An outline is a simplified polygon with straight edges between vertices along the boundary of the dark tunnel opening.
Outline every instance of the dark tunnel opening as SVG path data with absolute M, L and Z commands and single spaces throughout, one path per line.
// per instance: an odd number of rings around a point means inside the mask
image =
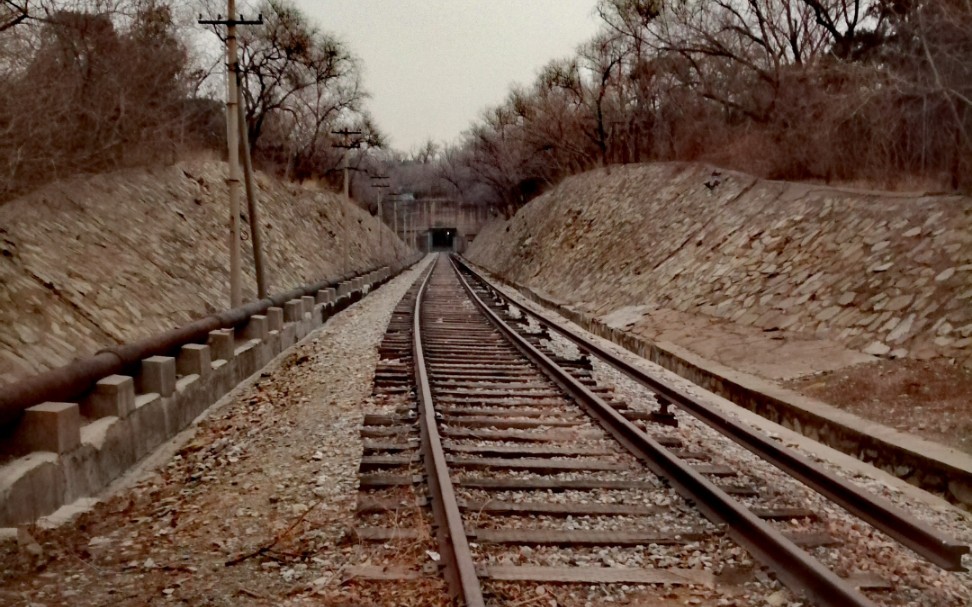
M 456 234 L 456 228 L 430 228 L 431 240 L 431 250 L 453 250 L 454 242 L 454 238 Z

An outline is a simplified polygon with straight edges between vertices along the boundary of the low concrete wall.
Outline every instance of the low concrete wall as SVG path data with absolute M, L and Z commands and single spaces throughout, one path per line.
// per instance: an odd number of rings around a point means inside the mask
M 176 357 L 155 356 L 142 361 L 140 372 L 134 377 L 115 375 L 103 378 L 81 403 L 45 403 L 28 409 L 11 439 L 27 454 L 0 465 L 0 526 L 28 523 L 82 497 L 94 495 L 153 450 L 191 424 L 193 420 L 224 395 L 334 315 L 398 273 L 384 267 L 319 292 L 317 296 L 291 300 L 282 308 L 270 308 L 265 315 L 252 315 L 248 323 L 237 330 L 211 331 L 207 344 L 186 344 Z
M 663 367 L 732 402 L 781 425 L 871 464 L 916 486 L 943 496 L 950 501 L 972 510 L 972 458 L 959 452 L 847 413 L 825 403 L 805 397 L 745 373 L 741 373 L 704 359 L 674 344 L 653 342 L 609 326 L 589 316 L 568 308 L 473 264 L 480 271 L 515 289 L 529 300 L 554 311 L 587 330 Z

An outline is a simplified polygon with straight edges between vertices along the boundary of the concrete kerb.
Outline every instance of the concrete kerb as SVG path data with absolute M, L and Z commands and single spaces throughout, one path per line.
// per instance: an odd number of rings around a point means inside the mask
M 485 274 L 515 290 L 528 300 L 561 315 L 586 330 L 668 370 L 760 416 L 876 467 L 919 488 L 944 496 L 948 500 L 972 511 L 972 456 L 856 416 L 774 385 L 762 379 L 730 369 L 701 357 L 674 344 L 653 342 L 612 327 L 562 305 L 465 260 Z
M 264 315 L 252 315 L 239 331 L 239 342 L 232 328 L 209 332 L 208 344 L 185 344 L 176 357 L 154 356 L 143 360 L 136 378 L 118 375 L 103 378 L 80 403 L 45 403 L 29 408 L 12 436 L 26 454 L 0 466 L 0 526 L 28 523 L 82 497 L 93 495 L 188 425 L 214 403 L 325 322 L 332 315 L 362 297 L 367 280 L 343 281 L 346 286 L 344 301 L 317 305 L 316 297 L 306 296 L 287 302 L 284 308 L 270 307 Z M 337 289 L 328 290 L 336 300 Z M 393 275 L 387 271 L 382 283 Z M 401 267 L 412 266 L 420 257 Z

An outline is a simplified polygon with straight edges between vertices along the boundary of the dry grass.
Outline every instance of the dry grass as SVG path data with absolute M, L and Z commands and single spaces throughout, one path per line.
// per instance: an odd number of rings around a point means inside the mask
M 972 370 L 938 359 L 929 361 L 895 360 L 865 364 L 789 382 L 788 387 L 861 416 L 919 436 L 972 454 Z

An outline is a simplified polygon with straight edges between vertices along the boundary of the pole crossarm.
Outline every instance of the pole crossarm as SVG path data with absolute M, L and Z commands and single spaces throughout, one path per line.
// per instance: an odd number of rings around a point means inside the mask
M 204 19 L 200 13 L 197 23 L 201 25 L 237 26 L 242 25 L 263 25 L 264 23 L 263 15 L 259 14 L 258 19 L 254 20 L 246 20 L 241 14 L 239 19 L 222 19 L 222 16 L 218 14 L 215 19 Z
M 352 134 L 358 136 L 363 135 L 363 131 L 343 129 L 330 132 L 335 135 L 340 135 L 344 137 L 344 141 L 341 143 L 333 143 L 331 147 L 349 149 L 355 149 L 359 148 L 363 140 L 359 137 L 354 139 L 351 139 Z

